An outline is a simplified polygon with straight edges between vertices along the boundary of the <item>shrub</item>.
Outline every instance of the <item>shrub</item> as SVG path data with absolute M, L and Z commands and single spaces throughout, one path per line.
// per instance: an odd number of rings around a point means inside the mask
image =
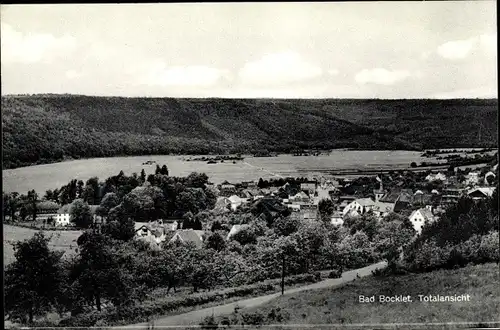
M 328 278 L 340 278 L 342 276 L 342 272 L 338 269 L 336 270 L 334 270 L 330 272 L 329 271 Z M 374 271 L 371 272 L 373 273 L 375 272 L 380 270 L 377 269 Z
M 271 323 L 280 323 L 289 319 L 290 317 L 289 313 L 286 311 L 280 310 L 282 309 L 278 307 L 276 308 L 272 308 L 270 312 L 268 313 L 267 318 L 268 322 Z
M 258 312 L 250 313 L 242 313 L 241 315 L 243 324 L 254 325 L 261 325 L 264 323 L 265 319 L 265 317 L 261 312 L 257 311 Z
M 200 324 L 201 328 L 204 329 L 216 329 L 218 328 L 218 324 L 215 320 L 214 316 L 208 316 L 204 318 Z
M 478 253 L 481 262 L 489 262 L 493 261 L 497 262 L 500 261 L 499 233 L 498 231 L 493 231 L 482 237 Z

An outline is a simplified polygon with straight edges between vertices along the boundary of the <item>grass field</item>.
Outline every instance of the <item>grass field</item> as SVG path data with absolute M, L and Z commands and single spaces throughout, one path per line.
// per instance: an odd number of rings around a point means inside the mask
M 288 316 L 281 322 L 271 322 L 266 317 L 264 323 L 283 324 L 285 329 L 287 325 L 342 324 L 380 324 L 427 323 L 500 322 L 500 299 L 499 268 L 496 263 L 482 265 L 470 266 L 461 269 L 437 271 L 423 274 L 415 274 L 382 278 L 373 277 L 357 281 L 338 289 L 326 289 L 314 290 L 281 297 L 257 308 L 240 310 L 240 313 L 253 313 L 267 315 L 270 310 L 280 308 L 283 314 Z M 470 301 L 456 302 L 421 302 L 418 295 L 439 295 L 470 295 Z M 413 301 L 409 303 L 398 302 L 392 303 L 382 303 L 377 301 L 379 295 L 393 296 L 398 295 L 410 295 Z M 359 295 L 370 296 L 375 296 L 375 303 L 359 303 Z
M 37 230 L 9 225 L 3 224 L 3 250 L 4 266 L 15 260 L 13 247 L 12 244 L 17 241 L 22 241 L 31 238 L 37 231 Z M 49 243 L 49 247 L 54 250 L 63 250 L 68 252 L 66 253 L 74 253 L 77 245 L 76 242 L 77 238 L 81 235 L 81 231 L 46 231 L 46 236 L 52 236 L 51 240 Z

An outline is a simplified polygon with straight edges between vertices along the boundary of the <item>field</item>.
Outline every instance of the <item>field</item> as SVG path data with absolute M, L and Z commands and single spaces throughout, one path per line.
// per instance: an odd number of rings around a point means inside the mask
M 422 274 L 415 274 L 381 278 L 375 277 L 359 280 L 338 289 L 326 289 L 314 290 L 281 297 L 257 308 L 240 310 L 241 313 L 260 313 L 266 316 L 270 310 L 280 308 L 282 312 L 290 316 L 281 324 L 307 325 L 322 324 L 378 324 L 427 323 L 500 322 L 500 302 L 499 269 L 498 265 L 493 263 L 468 267 L 454 270 L 444 270 Z M 421 302 L 418 295 L 439 295 L 470 295 L 470 301 L 456 302 Z M 398 295 L 411 295 L 413 302 L 409 303 L 382 303 L 377 301 L 379 295 L 393 296 Z M 359 295 L 370 296 L 375 296 L 376 301 L 372 303 L 359 303 Z
M 422 158 L 420 152 L 408 151 L 358 151 L 334 150 L 328 155 L 316 156 L 303 156 L 281 155 L 277 157 L 247 157 L 242 161 L 211 164 L 200 161 L 183 161 L 183 156 L 149 156 L 98 158 L 71 161 L 6 170 L 2 170 L 3 182 L 3 191 L 8 192 L 15 191 L 21 193 L 25 193 L 29 190 L 33 189 L 42 194 L 48 189 L 60 188 L 74 178 L 86 180 L 95 175 L 103 180 L 109 176 L 116 175 L 122 170 L 128 175 L 134 172 L 140 173 L 143 168 L 147 174 L 154 173 L 155 165 L 141 165 L 148 160 L 152 160 L 161 165 L 166 164 L 172 176 L 185 176 L 194 171 L 207 173 L 211 182 L 220 183 L 225 180 L 232 182 L 263 179 L 279 176 L 319 177 L 333 170 L 356 169 L 389 169 L 408 168 L 411 162 L 433 161 L 433 158 Z
M 22 241 L 30 238 L 38 231 L 31 229 L 3 224 L 3 250 L 4 265 L 11 263 L 15 260 L 13 247 L 11 243 L 18 241 Z M 46 235 L 52 235 L 52 239 L 49 243 L 49 247 L 54 250 L 63 250 L 68 252 L 66 253 L 75 253 L 76 245 L 76 239 L 81 235 L 81 231 L 45 231 Z

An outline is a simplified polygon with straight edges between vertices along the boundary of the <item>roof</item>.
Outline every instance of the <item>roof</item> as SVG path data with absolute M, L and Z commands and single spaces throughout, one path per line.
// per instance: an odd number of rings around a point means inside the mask
M 373 206 L 375 202 L 370 198 L 359 198 L 361 199 L 356 199 L 355 202 L 356 202 L 363 206 Z
M 377 211 L 384 212 L 392 212 L 394 209 L 394 204 L 392 203 L 388 203 L 377 201 L 378 202 L 374 202 L 373 209 Z
M 483 194 L 488 197 L 492 196 L 493 193 L 495 188 L 493 187 L 476 187 L 478 188 L 474 188 L 468 191 L 467 194 L 469 195 L 477 191 L 481 192 Z
M 431 211 L 426 208 L 420 208 L 420 209 L 413 211 L 411 215 L 410 214 L 410 218 L 414 216 L 415 213 L 420 212 L 420 213 L 424 218 L 427 221 L 431 221 L 435 218 L 434 217 Z
M 174 241 L 178 239 L 182 240 L 182 241 L 187 243 L 190 242 L 194 243 L 196 247 L 202 247 L 203 243 L 203 241 L 202 236 L 204 232 L 202 231 L 189 229 L 187 230 L 177 230 L 175 234 L 170 241 Z
M 242 202 L 242 198 L 240 198 L 240 197 L 236 195 L 233 195 L 228 198 L 228 199 L 231 203 L 235 203 Z
M 244 228 L 244 227 L 248 225 L 245 225 L 237 224 L 232 226 L 230 231 L 227 236 L 227 240 L 228 239 Z
M 44 201 L 37 203 L 37 205 L 36 206 L 38 210 L 58 210 L 61 206 L 58 204 L 52 201 Z
M 70 212 L 70 210 L 71 204 L 66 204 L 64 205 L 58 209 L 57 213 L 60 214 L 69 214 Z

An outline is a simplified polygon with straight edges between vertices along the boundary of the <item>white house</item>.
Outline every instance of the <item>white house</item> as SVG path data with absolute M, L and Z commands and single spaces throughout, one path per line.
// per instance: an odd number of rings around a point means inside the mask
M 478 187 L 476 188 L 470 189 L 467 193 L 468 196 L 475 200 L 490 197 L 492 196 L 495 189 L 494 187 Z
M 236 195 L 231 195 L 228 199 L 230 203 L 231 207 L 231 210 L 234 211 L 240 206 L 248 200 L 240 197 Z
M 331 224 L 335 225 L 336 226 L 342 226 L 344 222 L 343 217 L 343 216 L 342 212 L 340 212 L 334 211 L 331 217 Z
M 430 182 L 433 181 L 439 180 L 441 181 L 445 181 L 447 179 L 446 175 L 440 172 L 436 174 L 432 174 L 432 173 L 427 176 L 426 176 L 425 180 Z
M 357 199 L 348 204 L 342 211 L 342 212 L 344 216 L 348 214 L 363 214 L 368 211 L 371 210 L 375 203 L 371 198 L 360 198 L 362 199 Z
M 409 219 L 417 233 L 420 234 L 424 225 L 432 222 L 435 220 L 434 216 L 429 208 L 422 208 L 417 210 L 413 211 L 409 218 Z
M 57 213 L 55 217 L 55 226 L 68 226 L 70 223 L 70 204 L 66 204 L 61 207 L 57 212 Z

